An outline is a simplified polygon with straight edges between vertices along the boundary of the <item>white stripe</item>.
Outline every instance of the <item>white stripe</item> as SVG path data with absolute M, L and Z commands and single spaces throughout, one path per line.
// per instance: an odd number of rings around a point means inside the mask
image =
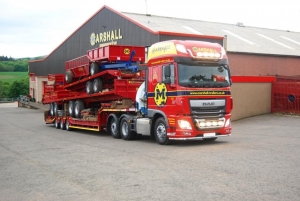
M 280 36 L 283 38 L 297 44 L 300 45 L 300 43 L 296 41 L 291 39 L 284 36 Z
M 259 46 L 253 42 L 238 35 L 234 33 L 227 30 L 222 30 L 222 31 L 227 33 L 230 34 L 230 35 L 235 37 L 249 44 Z
M 295 49 L 289 46 L 284 44 L 277 41 L 262 34 L 256 33 L 258 35 L 273 42 L 278 44 L 289 49 L 293 49 L 293 50 Z
M 202 33 L 196 30 L 191 27 L 187 26 L 181 26 L 184 28 L 192 32 L 193 33 L 203 35 Z

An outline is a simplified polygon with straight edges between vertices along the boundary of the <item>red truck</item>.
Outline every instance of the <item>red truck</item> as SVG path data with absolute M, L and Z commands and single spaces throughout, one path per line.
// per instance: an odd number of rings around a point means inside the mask
M 46 87 L 42 103 L 51 105 L 49 111 L 45 111 L 45 123 L 55 123 L 55 127 L 68 130 L 75 129 L 81 129 L 97 131 L 105 130 L 115 138 L 122 138 L 126 140 L 133 140 L 138 135 L 149 135 L 162 145 L 168 144 L 172 140 L 193 140 L 200 139 L 211 141 L 223 136 L 229 136 L 231 132 L 231 112 L 233 105 L 230 89 L 231 84 L 230 71 L 227 56 L 223 47 L 219 44 L 199 41 L 177 40 L 170 40 L 153 44 L 148 50 L 148 62 L 145 64 L 145 47 L 111 45 L 90 50 L 84 56 L 66 62 L 66 74 L 49 75 L 49 80 L 53 82 Z

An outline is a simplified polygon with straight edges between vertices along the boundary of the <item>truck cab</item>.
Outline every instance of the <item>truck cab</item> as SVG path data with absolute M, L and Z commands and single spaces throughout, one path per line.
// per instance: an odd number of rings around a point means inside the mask
M 153 126 L 153 132 L 158 143 L 165 144 L 170 140 L 178 140 L 201 139 L 211 141 L 217 139 L 217 137 L 230 135 L 232 129 L 230 120 L 232 107 L 233 104 L 230 90 L 231 82 L 227 56 L 223 47 L 216 43 L 210 43 L 199 41 L 184 41 L 172 40 L 154 44 L 148 51 L 148 68 L 145 85 L 145 95 L 147 99 L 146 107 L 147 105 L 146 115 L 155 124 L 158 118 L 164 119 L 165 128 L 157 126 Z M 165 131 L 160 131 L 161 135 L 156 129 L 165 129 Z

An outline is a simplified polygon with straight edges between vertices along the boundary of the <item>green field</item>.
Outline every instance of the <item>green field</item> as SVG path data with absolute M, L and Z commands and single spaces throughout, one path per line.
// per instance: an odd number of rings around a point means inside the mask
M 28 73 L 29 72 L 0 72 L 0 81 L 5 82 L 11 83 L 17 80 L 20 80 L 25 78 L 29 78 Z

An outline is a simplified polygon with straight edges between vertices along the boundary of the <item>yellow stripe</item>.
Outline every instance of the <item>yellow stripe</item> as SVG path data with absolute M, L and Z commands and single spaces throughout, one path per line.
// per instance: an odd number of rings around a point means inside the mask
M 98 127 L 97 129 L 89 128 L 74 126 L 70 126 L 68 127 L 73 128 L 85 130 L 95 131 L 99 131 Z

